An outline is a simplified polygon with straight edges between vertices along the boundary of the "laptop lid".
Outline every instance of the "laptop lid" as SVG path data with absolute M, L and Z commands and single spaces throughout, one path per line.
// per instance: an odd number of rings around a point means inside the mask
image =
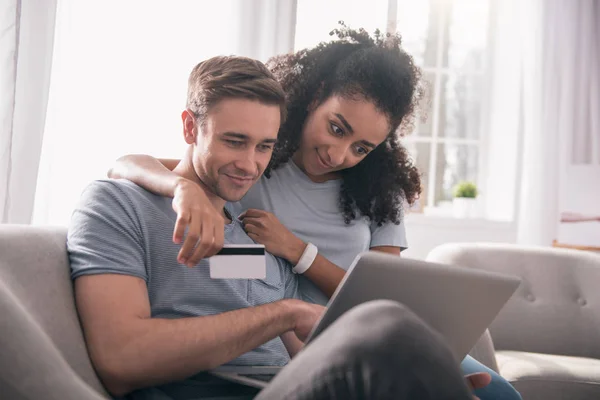
M 473 347 L 520 284 L 520 278 L 486 271 L 409 259 L 379 252 L 370 251 L 361 254 L 357 257 L 328 303 L 327 309 L 308 337 L 307 343 L 317 336 L 343 314 L 355 306 L 368 301 L 380 299 L 394 300 L 406 306 L 433 328 L 444 336 L 449 346 L 461 361 Z

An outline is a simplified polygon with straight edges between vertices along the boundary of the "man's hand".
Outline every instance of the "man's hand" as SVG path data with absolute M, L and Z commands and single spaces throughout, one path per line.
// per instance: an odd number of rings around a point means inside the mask
M 178 255 L 178 262 L 192 268 L 203 258 L 213 256 L 223 247 L 224 239 L 224 221 L 220 211 L 215 210 L 201 187 L 189 180 L 181 178 L 176 186 L 172 203 L 173 210 L 177 213 L 177 219 L 174 230 L 173 242 L 179 244 L 184 242 Z M 186 228 L 188 229 L 187 233 L 183 239 Z
M 323 314 L 326 308 L 323 306 L 298 300 L 288 300 L 293 308 L 293 331 L 300 341 L 305 342 L 310 333 Z
M 479 389 L 485 387 L 490 384 L 492 379 L 490 374 L 485 372 L 478 372 L 480 373 L 475 373 L 464 376 L 467 384 L 472 390 Z M 474 400 L 479 400 L 479 398 L 474 395 Z
M 274 255 L 285 259 L 295 265 L 304 251 L 306 244 L 287 229 L 278 219 L 274 214 L 263 210 L 249 209 L 239 216 L 243 223 L 248 236 L 258 243 L 265 245 L 265 250 Z

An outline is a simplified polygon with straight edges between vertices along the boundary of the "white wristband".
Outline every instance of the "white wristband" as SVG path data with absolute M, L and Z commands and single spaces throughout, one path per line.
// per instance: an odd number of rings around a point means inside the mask
M 318 248 L 314 245 L 312 243 L 308 243 L 303 253 L 298 262 L 291 270 L 296 274 L 302 274 L 306 272 L 312 265 L 317 256 L 318 252 Z

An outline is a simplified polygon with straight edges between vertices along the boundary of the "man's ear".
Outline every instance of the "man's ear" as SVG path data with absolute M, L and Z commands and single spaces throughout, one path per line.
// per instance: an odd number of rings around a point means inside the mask
M 187 109 L 182 112 L 181 116 L 182 120 L 184 138 L 187 144 L 191 145 L 196 143 L 196 139 L 198 134 L 198 131 L 196 121 L 196 117 L 193 112 Z

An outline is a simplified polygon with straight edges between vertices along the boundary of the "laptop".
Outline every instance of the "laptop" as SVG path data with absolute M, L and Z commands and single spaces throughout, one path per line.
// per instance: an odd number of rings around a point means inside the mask
M 521 278 L 480 270 L 434 263 L 400 257 L 379 252 L 370 251 L 361 254 L 357 257 L 328 303 L 326 310 L 311 332 L 306 341 L 307 345 L 333 323 L 340 316 L 355 306 L 368 301 L 380 299 L 393 300 L 403 304 L 443 336 L 456 357 L 461 360 L 465 357 L 519 286 Z M 245 366 L 223 366 L 210 371 L 215 375 L 228 380 L 259 388 L 264 388 L 283 367 Z

